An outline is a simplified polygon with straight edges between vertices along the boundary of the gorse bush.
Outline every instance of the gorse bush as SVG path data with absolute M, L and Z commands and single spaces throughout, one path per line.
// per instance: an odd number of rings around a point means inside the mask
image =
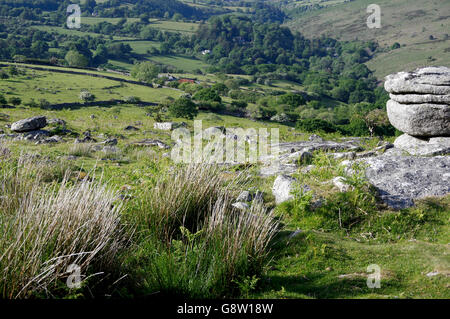
M 115 202 L 116 194 L 99 182 L 91 182 L 85 179 L 72 185 L 67 176 L 58 187 L 41 186 L 41 173 L 44 168 L 35 167 L 32 163 L 20 160 L 16 167 L 3 167 L 0 179 L 0 187 L 2 195 L 0 199 L 0 231 L 3 235 L 0 239 L 0 289 L 2 298 L 28 298 L 42 292 L 49 293 L 59 285 L 61 280 L 70 276 L 69 265 L 75 264 L 80 267 L 82 280 L 94 273 L 112 271 L 117 255 L 121 249 L 123 241 L 120 219 L 121 205 Z

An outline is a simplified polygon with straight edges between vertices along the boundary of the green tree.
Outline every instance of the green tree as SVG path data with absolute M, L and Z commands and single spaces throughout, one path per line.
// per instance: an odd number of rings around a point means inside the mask
M 336 132 L 336 128 L 333 124 L 321 119 L 306 119 L 302 120 L 297 121 L 297 128 L 306 132 L 317 132 L 322 131 L 328 133 Z
M 73 50 L 71 50 L 66 54 L 65 59 L 66 63 L 67 62 L 69 66 L 74 67 L 87 67 L 89 64 L 89 59 L 77 51 Z
M 182 98 L 177 99 L 174 103 L 170 105 L 168 110 L 171 116 L 176 117 L 191 119 L 193 119 L 198 113 L 198 111 L 197 107 L 194 102 L 193 103 L 191 99 L 184 97 L 180 97 Z
M 193 97 L 194 100 L 200 101 L 213 102 L 217 102 L 221 103 L 222 100 L 221 99 L 220 95 L 214 89 L 210 88 L 204 88 L 195 93 L 195 95 Z
M 142 62 L 144 63 L 136 64 L 133 68 L 131 74 L 132 76 L 140 81 L 147 82 L 145 83 L 150 83 L 157 77 L 161 70 L 160 67 L 153 63 L 149 62 Z

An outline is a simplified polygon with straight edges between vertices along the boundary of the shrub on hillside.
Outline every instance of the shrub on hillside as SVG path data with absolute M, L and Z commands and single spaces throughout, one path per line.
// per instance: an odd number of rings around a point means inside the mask
M 193 99 L 199 101 L 212 102 L 216 102 L 221 103 L 222 100 L 218 92 L 211 88 L 203 88 L 195 93 L 193 97 Z
M 79 97 L 84 103 L 91 102 L 95 100 L 95 95 L 86 90 L 82 90 L 84 91 L 81 91 Z
M 192 119 L 198 114 L 198 110 L 197 107 L 194 102 L 193 102 L 188 98 L 179 98 L 169 106 L 168 110 L 171 116 L 176 117 L 183 118 Z
M 21 104 L 22 102 L 22 100 L 18 97 L 12 97 L 9 99 L 9 103 L 15 106 L 17 106 Z
M 337 129 L 333 124 L 323 120 L 319 119 L 306 119 L 302 120 L 298 120 L 296 126 L 299 129 L 306 132 L 316 132 L 320 131 L 328 133 L 332 133 L 337 131 Z
M 153 63 L 149 62 L 141 62 L 143 63 L 135 64 L 131 72 L 131 75 L 138 80 L 143 82 L 150 83 L 156 78 L 161 71 L 161 68 L 157 65 Z

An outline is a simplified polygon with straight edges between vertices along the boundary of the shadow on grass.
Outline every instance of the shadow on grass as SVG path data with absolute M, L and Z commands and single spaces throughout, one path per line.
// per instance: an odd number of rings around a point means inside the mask
M 361 271 L 360 267 L 356 266 L 360 261 L 349 255 L 346 249 L 337 243 L 331 234 L 319 233 L 312 231 L 302 231 L 293 236 L 293 231 L 281 231 L 273 242 L 271 256 L 272 260 L 271 269 L 262 279 L 262 284 L 257 294 L 262 294 L 271 298 L 299 298 L 306 297 L 326 299 L 341 298 L 356 298 L 379 294 L 381 298 L 386 296 L 389 291 L 401 291 L 403 287 L 398 278 L 383 276 L 381 289 L 372 289 L 367 286 L 368 273 Z
M 326 274 L 314 273 L 306 273 L 305 275 L 293 276 L 277 276 L 279 275 L 268 276 L 264 278 L 266 283 L 261 288 L 265 291 L 273 291 L 275 295 L 281 294 L 278 297 L 287 298 L 291 295 L 294 297 L 298 295 L 303 295 L 314 298 L 326 299 L 345 298 L 355 298 L 371 294 L 376 294 L 385 295 L 387 290 L 392 290 L 401 291 L 403 286 L 396 279 L 386 279 L 382 281 L 382 285 L 380 289 L 372 288 L 368 288 L 367 283 L 367 277 L 363 276 L 359 276 L 352 278 L 339 278 L 335 272 Z M 283 293 L 278 293 L 283 290 Z

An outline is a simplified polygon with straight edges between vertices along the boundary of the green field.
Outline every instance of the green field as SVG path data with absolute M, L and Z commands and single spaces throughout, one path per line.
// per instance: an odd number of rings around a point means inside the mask
M 116 24 L 122 19 L 120 18 L 112 18 L 94 17 L 81 17 L 81 24 L 92 25 L 102 22 L 108 22 L 112 24 Z M 127 18 L 127 23 L 131 23 L 139 21 L 139 19 L 137 18 Z
M 158 102 L 168 96 L 175 97 L 180 95 L 179 91 L 168 89 L 156 89 L 138 85 L 123 83 L 116 81 L 88 76 L 68 74 L 56 73 L 45 71 L 26 70 L 26 75 L 12 79 L 2 80 L 0 83 L 0 93 L 4 94 L 7 98 L 14 96 L 19 96 L 25 104 L 34 99 L 37 103 L 40 99 L 44 99 L 52 103 L 67 103 L 80 102 L 79 93 L 83 90 L 87 90 L 96 96 L 96 100 L 105 101 L 112 99 L 123 99 L 130 96 L 136 96 L 147 102 Z
M 152 47 L 160 48 L 160 44 L 159 42 L 151 41 L 126 41 L 125 44 L 129 44 L 135 53 L 145 55 L 147 54 L 147 50 Z
M 188 22 L 184 22 L 165 20 L 161 20 L 151 19 L 150 22 L 151 22 L 150 26 L 161 30 L 174 32 L 187 33 L 194 33 L 198 28 L 199 24 L 195 23 Z
M 151 61 L 167 65 L 174 66 L 175 68 L 190 72 L 197 69 L 204 69 L 208 67 L 208 64 L 204 63 L 203 61 L 186 56 L 178 55 L 172 55 L 168 56 L 152 56 L 148 58 Z

